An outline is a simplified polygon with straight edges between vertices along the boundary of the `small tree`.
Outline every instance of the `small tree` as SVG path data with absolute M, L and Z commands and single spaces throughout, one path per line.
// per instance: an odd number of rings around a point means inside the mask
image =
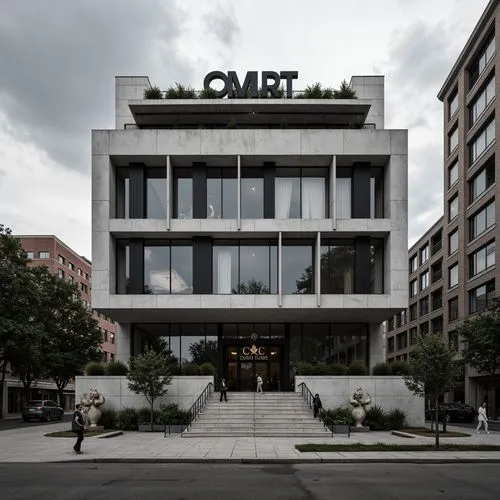
M 497 378 L 496 374 L 500 367 L 500 304 L 497 302 L 484 313 L 474 317 L 466 319 L 458 329 L 458 333 L 464 341 L 464 348 L 462 352 L 464 361 L 479 371 L 487 374 L 491 382 L 493 390 L 497 385 Z
M 352 87 L 348 84 L 346 80 L 343 80 L 341 83 L 340 89 L 336 90 L 334 90 L 334 98 L 339 99 L 357 99 L 356 93 Z
M 151 431 L 153 431 L 154 415 L 154 403 L 156 399 L 166 394 L 168 390 L 167 386 L 170 384 L 171 378 L 169 370 L 170 364 L 170 360 L 165 354 L 146 347 L 143 353 L 131 358 L 129 364 L 129 372 L 127 376 L 129 389 L 135 393 L 144 395 L 150 405 L 151 425 Z
M 439 426 L 437 426 L 439 410 L 439 396 L 452 389 L 458 380 L 459 373 L 459 369 L 455 359 L 456 351 L 449 347 L 442 334 L 437 333 L 435 334 L 423 336 L 418 339 L 416 348 L 413 352 L 409 364 L 409 374 L 404 376 L 405 383 L 409 390 L 419 396 L 423 397 L 427 394 L 434 404 L 435 410 L 436 427 L 435 438 L 436 448 L 439 448 Z

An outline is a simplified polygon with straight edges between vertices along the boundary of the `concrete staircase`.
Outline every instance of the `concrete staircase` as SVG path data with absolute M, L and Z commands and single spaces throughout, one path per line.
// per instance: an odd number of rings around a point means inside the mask
M 308 406 L 301 395 L 293 392 L 267 392 L 262 394 L 230 392 L 228 396 L 228 402 L 219 402 L 220 393 L 214 393 L 208 401 L 202 412 L 183 437 L 234 437 L 241 436 L 264 437 L 324 437 L 329 435 L 325 430 L 323 424 L 313 417 L 312 411 Z

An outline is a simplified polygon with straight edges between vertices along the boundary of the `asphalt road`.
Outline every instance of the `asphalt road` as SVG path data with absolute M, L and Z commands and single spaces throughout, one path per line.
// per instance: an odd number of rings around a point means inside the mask
M 41 422 L 37 420 L 32 420 L 28 422 L 24 422 L 21 418 L 16 419 L 0 420 L 0 431 L 21 428 L 39 426 L 44 426 L 51 425 L 55 423 L 59 423 L 62 421 L 56 420 L 52 420 L 49 422 Z M 72 417 L 71 413 L 63 416 L 63 422 L 71 422 Z
M 497 464 L 414 465 L 410 464 L 325 464 L 291 465 L 226 465 L 174 464 L 0 464 L 0 488 L 2 500 L 24 500 L 29 498 L 58 500 L 99 499 L 141 500 L 145 499 L 196 500 L 204 499 L 245 500 L 313 500 L 317 499 L 380 500 L 404 499 L 497 500 L 500 489 L 500 481 Z

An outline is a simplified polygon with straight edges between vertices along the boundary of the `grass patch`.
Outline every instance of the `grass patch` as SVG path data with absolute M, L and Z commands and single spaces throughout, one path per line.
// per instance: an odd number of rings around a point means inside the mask
M 436 450 L 434 444 L 406 445 L 408 444 L 389 444 L 383 443 L 369 444 L 355 443 L 353 444 L 310 444 L 296 445 L 295 448 L 301 452 L 366 452 L 415 451 L 432 451 Z M 439 451 L 500 451 L 500 446 L 496 445 L 477 445 L 449 444 L 445 443 L 440 445 Z
M 45 437 L 68 438 L 72 438 L 76 439 L 77 435 L 71 431 L 59 431 L 57 432 L 53 432 L 45 434 Z M 90 437 L 94 437 L 111 432 L 113 431 L 111 430 L 103 430 L 105 431 L 89 432 L 85 432 L 84 437 L 86 438 Z
M 404 428 L 399 431 L 403 432 L 424 437 L 428 437 L 435 438 L 435 432 L 430 430 L 426 428 Z M 445 438 L 466 437 L 470 437 L 471 434 L 459 432 L 451 431 L 444 432 L 440 431 L 439 436 Z

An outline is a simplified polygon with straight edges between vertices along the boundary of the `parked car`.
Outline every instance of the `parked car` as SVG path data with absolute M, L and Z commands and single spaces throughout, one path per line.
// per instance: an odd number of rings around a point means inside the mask
M 32 419 L 36 419 L 48 421 L 52 419 L 57 419 L 62 420 L 64 413 L 64 409 L 56 404 L 54 401 L 48 400 L 32 400 L 28 401 L 22 413 L 23 420 L 27 422 Z
M 442 422 L 445 418 L 447 422 L 464 422 L 471 423 L 475 420 L 476 414 L 476 410 L 472 406 L 458 402 L 454 402 L 450 403 L 443 403 L 439 405 L 438 421 Z M 425 416 L 426 420 L 435 420 L 435 408 L 426 409 Z

